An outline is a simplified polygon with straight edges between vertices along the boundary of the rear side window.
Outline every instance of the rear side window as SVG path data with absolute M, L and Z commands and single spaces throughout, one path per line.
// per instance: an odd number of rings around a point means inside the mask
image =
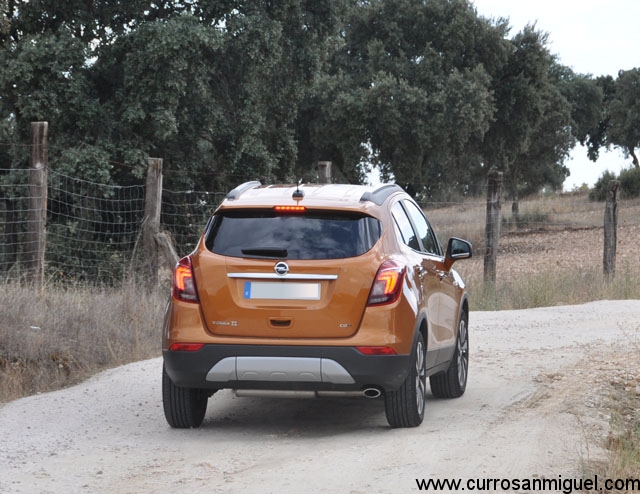
M 411 224 L 410 221 L 400 203 L 395 203 L 392 208 L 392 214 L 400 235 L 400 240 L 405 244 L 414 250 L 420 251 L 420 244 Z
M 358 213 L 350 213 L 308 210 L 304 213 L 281 214 L 271 210 L 228 210 L 216 215 L 205 238 L 206 247 L 214 253 L 231 257 L 276 258 L 305 260 L 318 259 L 339 259 L 359 256 L 370 250 L 382 234 L 380 222 L 372 217 Z
M 407 212 L 412 219 L 422 243 L 425 252 L 432 255 L 440 256 L 441 252 L 435 236 L 426 219 L 423 214 L 414 203 L 406 200 L 402 202 L 405 206 Z

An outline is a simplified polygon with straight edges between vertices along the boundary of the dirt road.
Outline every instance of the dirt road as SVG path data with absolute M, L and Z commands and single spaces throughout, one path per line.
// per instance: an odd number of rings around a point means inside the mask
M 150 360 L 108 371 L 74 388 L 15 401 L 0 407 L 0 493 L 150 493 L 182 492 L 311 493 L 417 492 L 416 478 L 496 478 L 579 477 L 583 461 L 602 455 L 597 446 L 608 431 L 605 384 L 615 375 L 639 384 L 637 353 L 629 362 L 629 341 L 639 337 L 640 301 L 605 302 L 521 311 L 473 312 L 470 317 L 471 365 L 467 394 L 456 400 L 429 400 L 424 424 L 417 429 L 392 430 L 387 427 L 382 400 L 354 399 L 292 400 L 235 397 L 227 391 L 212 397 L 204 424 L 199 430 L 170 430 L 163 418 L 160 389 L 161 359 Z

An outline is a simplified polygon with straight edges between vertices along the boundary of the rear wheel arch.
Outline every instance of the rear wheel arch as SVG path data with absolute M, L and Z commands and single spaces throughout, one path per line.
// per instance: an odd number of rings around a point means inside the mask
M 457 326 L 456 343 L 452 357 L 447 370 L 430 376 L 430 385 L 433 396 L 437 398 L 456 398 L 463 395 L 466 389 L 468 373 L 469 355 L 468 316 L 469 316 L 468 305 L 465 299 L 460 310 Z
M 469 314 L 469 305 L 468 298 L 465 293 L 465 295 L 463 298 L 461 306 L 460 315 L 461 317 L 463 312 L 467 314 L 467 318 Z
M 425 350 L 428 344 L 428 319 L 425 312 L 423 311 L 419 313 L 419 314 L 415 324 L 414 329 L 412 341 L 412 349 L 415 344 L 418 338 L 418 334 L 422 334 L 425 344 Z

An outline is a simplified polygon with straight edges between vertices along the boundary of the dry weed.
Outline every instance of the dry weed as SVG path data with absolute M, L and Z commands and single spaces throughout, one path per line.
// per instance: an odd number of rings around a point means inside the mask
M 71 288 L 47 287 L 40 293 L 17 283 L 9 283 L 2 286 L 0 297 L 0 401 L 6 401 L 30 394 L 47 391 L 75 383 L 93 373 L 106 368 L 159 355 L 160 332 L 166 293 L 154 292 L 150 293 L 138 286 L 128 285 L 118 289 L 81 287 Z

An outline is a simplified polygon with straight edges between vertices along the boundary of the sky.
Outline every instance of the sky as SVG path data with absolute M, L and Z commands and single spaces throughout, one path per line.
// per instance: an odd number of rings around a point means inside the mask
M 471 0 L 479 15 L 488 18 L 507 18 L 512 29 L 510 37 L 529 24 L 535 23 L 537 29 L 548 33 L 548 47 L 551 53 L 557 56 L 560 63 L 572 68 L 575 72 L 595 76 L 610 75 L 616 78 L 619 71 L 640 67 L 640 37 L 638 33 L 640 21 L 640 0 Z M 620 170 L 631 166 L 631 160 L 624 158 L 622 152 L 601 150 L 597 163 L 588 160 L 585 148 L 577 144 L 566 164 L 572 173 L 563 184 L 566 191 L 585 183 L 591 187 L 606 169 L 618 174 Z

